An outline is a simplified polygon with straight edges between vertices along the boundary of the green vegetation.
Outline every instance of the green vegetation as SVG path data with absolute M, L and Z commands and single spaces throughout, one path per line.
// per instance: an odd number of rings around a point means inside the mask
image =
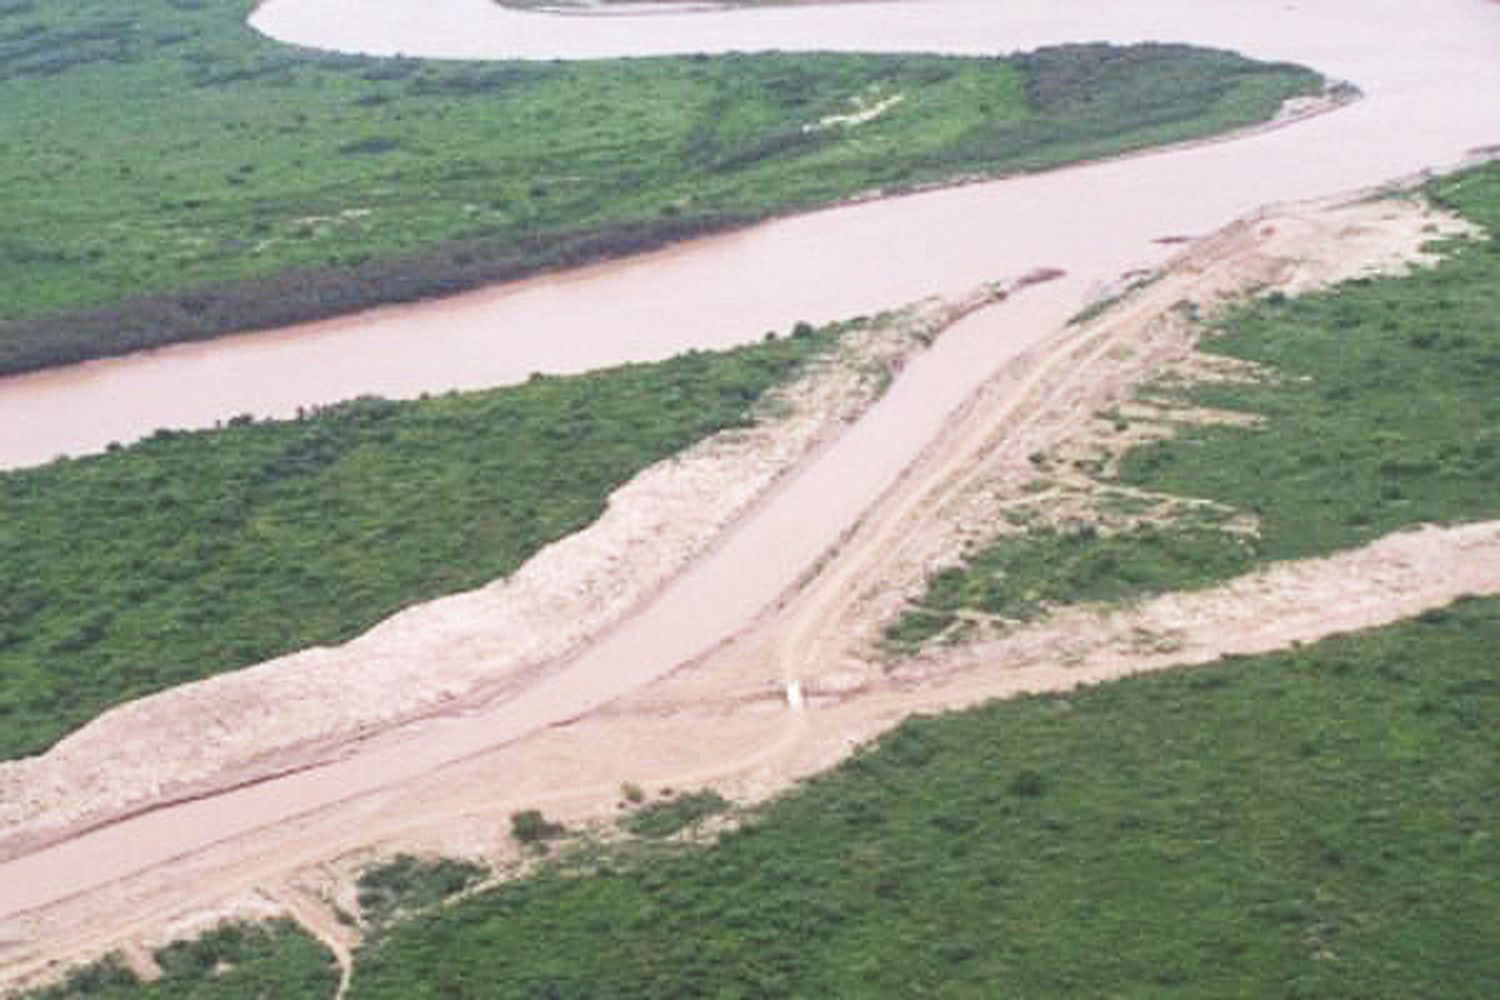
M 628 831 L 642 837 L 658 839 L 674 835 L 726 810 L 730 803 L 711 789 L 678 796 L 646 805 L 621 820 L 621 826 Z
M 228 924 L 191 941 L 173 943 L 155 954 L 164 976 L 158 981 L 144 985 L 115 958 L 74 971 L 63 984 L 31 994 L 32 1000 L 68 1000 L 78 997 L 144 1000 L 184 1000 L 211 997 L 221 1000 L 261 1000 L 305 997 L 328 998 L 335 994 L 340 976 L 331 955 L 290 921 L 281 920 L 263 924 Z
M 545 850 L 548 842 L 563 837 L 568 831 L 563 824 L 548 820 L 540 810 L 529 809 L 513 813 L 511 817 L 511 836 L 521 845 Z
M 1024 618 L 1042 601 L 1105 600 L 1221 581 L 1259 562 L 1318 555 L 1363 544 L 1410 524 L 1500 517 L 1500 242 L 1489 240 L 1450 242 L 1442 265 L 1401 278 L 1356 281 L 1329 292 L 1291 299 L 1275 295 L 1240 307 L 1218 324 L 1202 349 L 1268 367 L 1273 379 L 1200 385 L 1183 390 L 1192 403 L 1259 415 L 1265 422 L 1253 428 L 1218 425 L 1186 427 L 1175 438 L 1134 448 L 1124 456 L 1119 479 L 1132 486 L 1183 497 L 1203 498 L 1255 516 L 1260 529 L 1255 539 L 1203 525 L 1176 524 L 1119 534 L 1031 534 L 1000 540 L 960 567 L 937 573 L 922 601 L 888 630 L 887 642 L 906 649 L 949 628 L 963 609 Z M 1429 194 L 1491 232 L 1500 232 L 1500 167 L 1489 166 L 1434 183 Z
M 0 476 L 0 758 L 35 753 L 112 704 L 302 648 L 346 640 L 405 605 L 469 588 L 510 573 L 535 550 L 594 521 L 608 493 L 641 469 L 719 430 L 746 424 L 760 395 L 835 342 L 842 325 L 809 336 L 785 338 L 725 353 L 693 353 L 659 364 L 627 366 L 578 377 L 538 378 L 522 386 L 404 403 L 362 399 L 285 422 L 234 421 L 218 431 L 164 434 L 109 454 Z
M 1450 243 L 1443 265 L 1402 278 L 1359 281 L 1327 294 L 1257 302 L 1229 316 L 1207 350 L 1271 367 L 1275 381 L 1196 387 L 1191 397 L 1205 405 L 1265 416 L 1262 428 L 1196 427 L 1167 442 L 1141 448 L 1127 455 L 1120 476 L 1125 482 L 1175 494 L 1205 497 L 1254 513 L 1260 520 L 1260 552 L 1267 559 L 1314 555 L 1365 543 L 1406 525 L 1500 517 L 1500 242 L 1483 240 Z M 1500 168 L 1490 167 L 1434 185 L 1432 195 L 1491 232 L 1500 232 Z
M 1102 686 L 1073 694 L 999 703 L 963 715 L 912 721 L 842 767 L 773 805 L 712 848 L 583 879 L 549 875 L 487 891 L 427 919 L 396 925 L 371 940 L 356 957 L 355 997 L 558 996 L 988 996 L 1000 982 L 1015 996 L 1485 997 L 1500 974 L 1492 931 L 1500 917 L 1500 799 L 1492 779 L 1500 741 L 1500 685 L 1493 650 L 1500 641 L 1500 601 L 1467 601 L 1410 623 L 1268 656 Z
M 274 44 L 243 25 L 250 0 L 0 0 L 0 188 L 7 226 L 0 242 L 0 373 L 453 291 L 535 270 L 635 249 L 859 193 L 989 171 L 1026 169 L 1204 134 L 1266 118 L 1284 98 L 1321 84 L 1309 71 L 1175 46 L 1076 46 L 1004 60 L 819 54 L 647 59 L 600 63 L 467 63 L 334 56 Z M 904 100 L 860 126 L 806 127 L 898 95 Z
M 961 567 L 950 567 L 931 576 L 924 599 L 890 626 L 884 640 L 894 650 L 910 650 L 938 634 L 948 632 L 965 611 L 1019 622 L 1036 617 L 1049 605 L 1090 601 L 1115 601 L 1140 594 L 1185 589 L 1215 582 L 1244 571 L 1252 559 L 1251 545 L 1245 538 L 1228 532 L 1199 527 L 1163 527 L 1148 525 L 1117 535 L 1102 535 L 1089 528 L 1060 531 L 1042 528 L 982 548 Z
M 431 908 L 483 879 L 487 873 L 486 867 L 471 862 L 448 858 L 424 859 L 402 854 L 385 863 L 362 872 L 358 880 L 358 902 L 361 916 L 370 924 L 380 924 L 401 916 L 407 916 Z

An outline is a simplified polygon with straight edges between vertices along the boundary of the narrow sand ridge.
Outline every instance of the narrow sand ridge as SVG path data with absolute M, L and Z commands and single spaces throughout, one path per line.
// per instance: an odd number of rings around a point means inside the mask
M 509 810 L 540 804 L 574 819 L 608 815 L 621 780 L 683 785 L 713 781 L 741 797 L 763 798 L 915 710 L 961 704 L 994 695 L 1052 688 L 1180 662 L 1200 662 L 1224 651 L 1252 651 L 1397 619 L 1465 594 L 1500 591 L 1500 525 L 1405 533 L 1346 556 L 1274 568 L 1215 591 L 1168 597 L 1122 613 L 1073 612 L 992 646 L 908 665 L 887 675 L 865 652 L 876 596 L 897 565 L 933 552 L 903 540 L 921 538 L 930 513 L 989 473 L 992 456 L 1058 443 L 1098 407 L 1099 393 L 1117 392 L 1151 371 L 1130 358 L 1154 359 L 1163 314 L 1185 298 L 1210 304 L 1250 285 L 1302 287 L 1319 275 L 1332 279 L 1392 266 L 1453 222 L 1405 201 L 1298 209 L 1249 219 L 1184 254 L 1168 274 L 1102 318 L 1039 343 L 983 388 L 903 478 L 891 486 L 818 576 L 733 643 L 599 711 L 553 716 L 570 721 L 506 740 L 507 709 L 473 720 L 433 721 L 372 745 L 325 772 L 342 775 L 330 802 L 346 792 L 348 774 L 375 776 L 372 793 L 256 830 L 253 822 L 279 813 L 289 780 L 278 780 L 139 817 L 0 867 L 0 887 L 10 915 L 0 920 L 6 976 L 32 975 L 52 957 L 87 955 L 151 933 L 197 910 L 217 911 L 257 886 L 376 842 L 495 853 Z M 441 769 L 424 757 L 426 741 L 452 749 L 455 732 L 469 754 Z M 804 711 L 788 711 L 784 685 L 794 678 L 808 694 Z M 394 784 L 392 761 L 420 763 L 420 775 Z M 560 706 L 589 705 L 591 694 L 570 683 Z M 972 316 L 971 323 L 1026 301 L 1024 297 Z M 235 817 L 249 818 L 253 832 L 235 837 Z M 478 722 L 483 737 L 467 744 L 470 722 Z M 167 850 L 154 865 L 148 850 L 164 844 Z M 735 529 L 753 534 L 754 518 Z
M 552 58 L 756 48 L 997 53 L 1064 41 L 1157 39 L 1221 46 L 1263 58 L 1293 60 L 1360 86 L 1366 98 L 1342 110 L 1236 140 L 811 213 L 638 258 L 449 299 L 261 335 L 232 338 L 0 381 L 0 466 L 32 463 L 141 436 L 161 426 L 204 426 L 241 412 L 275 416 L 369 392 L 395 397 L 521 381 L 533 371 L 566 372 L 753 340 L 767 329 L 873 313 L 934 294 L 950 295 L 1042 263 L 1061 267 L 1079 279 L 1078 300 L 1134 268 L 1160 265 L 1171 253 L 1157 238 L 1207 233 L 1265 203 L 1330 196 L 1462 160 L 1470 150 L 1500 141 L 1500 102 L 1473 99 L 1500 89 L 1500 8 L 1480 0 L 1327 0 L 1289 5 L 1269 0 L 1137 0 L 1133 3 L 960 0 L 598 19 L 516 13 L 482 0 L 273 0 L 256 11 L 255 26 L 288 42 L 354 51 Z

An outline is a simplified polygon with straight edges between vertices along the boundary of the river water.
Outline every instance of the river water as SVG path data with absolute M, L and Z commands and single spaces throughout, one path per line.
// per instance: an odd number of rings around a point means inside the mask
M 577 58 L 761 48 L 996 53 L 1073 40 L 1186 41 L 1233 48 L 1258 57 L 1295 60 L 1362 87 L 1368 98 L 1336 113 L 1242 140 L 817 212 L 631 259 L 432 302 L 0 380 L 0 468 L 32 464 L 143 437 L 159 427 L 202 427 L 241 413 L 276 417 L 368 392 L 393 397 L 513 383 L 536 371 L 561 373 L 752 341 L 768 330 L 859 315 L 1046 265 L 1064 268 L 1082 282 L 1077 305 L 1130 269 L 1158 264 L 1170 251 L 1155 238 L 1204 233 L 1261 204 L 1333 194 L 1458 161 L 1472 148 L 1500 140 L 1500 10 L 1481 0 L 1315 0 L 1144 0 L 1134 3 L 965 0 L 598 17 L 556 16 L 508 10 L 488 0 L 269 0 L 253 17 L 257 29 L 288 42 L 353 52 L 451 57 Z
M 1045 265 L 1065 268 L 1069 275 L 965 320 L 913 367 L 863 420 L 649 607 L 561 670 L 510 702 L 430 726 L 408 741 L 303 773 L 131 819 L 0 866 L 0 916 L 14 914 L 238 834 L 406 779 L 585 711 L 658 676 L 743 626 L 831 543 L 906 465 L 971 389 L 992 369 L 1055 329 L 1094 290 L 1169 253 L 1156 238 L 1205 233 L 1267 202 L 1329 195 L 1461 160 L 1468 149 L 1500 141 L 1500 8 L 1478 0 L 1203 0 L 934 2 L 692 15 L 549 17 L 504 11 L 483 0 L 273 0 L 257 13 L 256 26 L 279 38 L 341 49 L 446 56 L 572 57 L 750 47 L 998 51 L 1066 40 L 1179 40 L 1227 46 L 1258 56 L 1293 59 L 1360 85 L 1368 99 L 1335 113 L 1251 138 L 811 214 L 633 260 L 437 303 L 19 379 L 0 385 L 0 413 L 9 463 L 31 460 L 13 438 L 37 436 L 53 451 L 97 447 L 101 436 L 126 437 L 159 424 L 201 422 L 241 411 L 267 412 L 372 391 L 394 395 L 503 381 L 537 369 L 562 370 L 745 340 L 791 321 L 851 315 Z

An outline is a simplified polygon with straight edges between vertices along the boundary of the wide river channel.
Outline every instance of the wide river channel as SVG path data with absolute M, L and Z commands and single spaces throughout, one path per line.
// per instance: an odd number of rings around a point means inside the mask
M 251 19 L 256 29 L 290 43 L 351 52 L 461 58 L 569 59 L 766 49 L 994 54 L 1068 41 L 1183 41 L 1235 49 L 1254 57 L 1294 60 L 1361 87 L 1367 99 L 1330 115 L 1236 141 L 821 211 L 623 261 L 423 304 L 0 379 L 0 468 L 26 465 L 140 438 L 161 427 L 202 427 L 241 413 L 273 417 L 367 393 L 396 397 L 517 382 L 535 371 L 561 373 L 745 342 L 798 321 L 848 318 L 1044 265 L 1065 268 L 1077 283 L 1073 308 L 1132 268 L 1159 264 L 1171 250 L 1155 239 L 1205 233 L 1262 204 L 1345 192 L 1460 160 L 1472 148 L 1500 141 L 1500 8 L 1483 0 L 1209 0 L 948 0 L 597 16 L 562 16 L 509 10 L 489 0 L 268 0 Z

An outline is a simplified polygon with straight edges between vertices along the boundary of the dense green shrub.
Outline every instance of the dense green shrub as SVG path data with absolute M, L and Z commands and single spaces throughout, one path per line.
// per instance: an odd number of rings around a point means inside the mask
M 564 836 L 567 831 L 564 825 L 548 820 L 540 810 L 529 809 L 513 813 L 511 817 L 511 835 L 520 844 L 530 847 L 542 846 L 547 842 Z
M 623 819 L 621 825 L 631 833 L 648 838 L 663 838 L 671 836 L 727 809 L 730 803 L 711 789 L 684 794 L 645 805 Z
M 483 879 L 488 869 L 475 863 L 451 858 L 422 859 L 402 853 L 389 861 L 363 871 L 358 878 L 358 903 L 361 915 L 368 923 L 379 924 L 398 916 L 431 908 Z
M 61 985 L 29 994 L 30 1000 L 73 1000 L 77 998 L 160 1000 L 198 1000 L 210 997 L 222 1000 L 325 1000 L 336 993 L 339 977 L 332 955 L 288 919 L 259 924 L 227 923 L 192 940 L 173 943 L 157 952 L 156 959 L 164 975 L 156 982 L 142 983 L 113 957 L 73 972 Z

